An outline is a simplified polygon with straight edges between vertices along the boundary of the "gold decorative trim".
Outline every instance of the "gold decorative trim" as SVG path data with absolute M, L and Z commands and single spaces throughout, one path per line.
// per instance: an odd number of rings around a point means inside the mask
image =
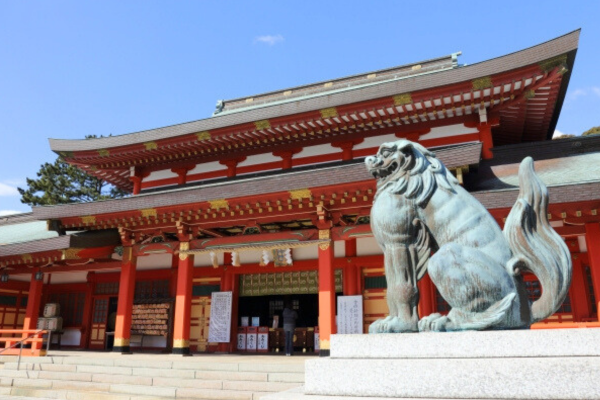
M 397 106 L 399 106 L 412 103 L 412 97 L 410 93 L 403 93 L 405 94 L 400 94 L 393 97 L 394 103 Z
M 130 339 L 126 338 L 115 338 L 114 341 L 114 346 L 121 347 L 125 347 L 130 345 Z
M 319 239 L 321 240 L 330 239 L 331 237 L 331 233 L 329 229 L 323 229 L 319 230 Z
M 269 120 L 260 120 L 262 121 L 257 121 L 254 123 L 255 125 L 256 130 L 262 130 L 271 128 L 271 126 Z
M 319 346 L 321 350 L 329 350 L 330 348 L 330 340 L 319 339 Z
M 189 340 L 181 339 L 175 339 L 173 342 L 173 347 L 176 348 L 189 348 L 190 341 Z
M 479 90 L 492 87 L 492 84 L 491 77 L 487 76 L 488 77 L 484 77 L 472 80 L 472 84 L 473 90 Z
M 195 134 L 197 138 L 197 141 L 205 141 L 211 139 L 212 136 L 211 135 L 209 131 L 203 131 Z
M 328 88 L 328 87 L 332 87 L 333 86 L 333 82 L 326 82 L 328 83 L 324 83 L 323 87 Z
M 219 200 L 215 200 L 209 201 L 210 207 L 211 209 L 215 209 L 218 210 L 222 208 L 228 208 L 229 206 L 228 201 L 225 199 L 217 199 Z
M 26 254 L 21 255 L 21 258 L 24 263 L 29 263 L 33 262 L 33 258 L 31 254 L 28 253 Z
M 157 210 L 154 208 L 150 208 L 146 209 L 141 209 L 140 211 L 142 215 L 142 217 L 146 218 L 151 217 L 157 217 Z
M 308 189 L 297 189 L 299 190 L 295 190 L 289 191 L 290 195 L 290 198 L 293 200 L 297 199 L 299 200 L 312 197 L 312 192 Z
M 524 98 L 526 99 L 530 99 L 535 97 L 535 91 L 533 90 L 527 90 L 524 94 Z
M 179 247 L 179 258 L 181 261 L 185 261 L 188 257 L 188 254 L 186 253 L 182 253 L 182 251 L 188 251 L 189 249 L 189 242 L 180 242 Z
M 292 94 L 292 90 L 288 90 L 283 93 L 284 96 L 288 96 Z
M 367 79 L 372 79 L 378 76 L 377 75 L 376 73 L 372 73 L 372 74 L 367 75 Z
M 97 151 L 100 157 L 106 157 L 110 155 L 110 151 L 106 149 L 101 149 Z
M 83 249 L 80 248 L 71 248 L 63 250 L 62 251 L 62 260 L 70 260 L 77 259 L 81 258 L 78 255 L 79 251 Z
M 543 61 L 538 64 L 541 70 L 545 72 L 547 72 L 563 64 L 567 64 L 567 55 L 565 54 L 560 56 L 559 56 Z
M 415 65 L 411 67 L 412 72 L 413 71 L 420 70 L 422 67 L 422 65 L 420 64 L 416 65 Z
M 64 159 L 68 158 L 72 158 L 73 156 L 73 152 L 71 151 L 62 151 L 64 152 L 59 152 L 60 156 Z
M 323 118 L 330 118 L 338 116 L 338 113 L 336 108 L 334 107 L 329 107 L 331 108 L 327 108 L 320 110 L 321 116 Z
M 156 150 L 158 147 L 157 143 L 153 141 L 148 142 L 144 143 L 146 150 Z
M 320 244 L 319 247 L 321 250 L 325 250 L 329 249 L 330 245 L 330 243 L 322 243 L 324 244 Z
M 96 217 L 92 215 L 93 216 L 82 216 L 81 218 L 81 222 L 84 224 L 95 224 L 96 220 Z

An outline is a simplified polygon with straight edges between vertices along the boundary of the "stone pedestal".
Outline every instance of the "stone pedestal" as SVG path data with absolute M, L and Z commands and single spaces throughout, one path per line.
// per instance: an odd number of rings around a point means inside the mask
M 312 400 L 329 399 L 325 395 L 352 398 L 489 399 L 600 399 L 600 329 L 583 329 L 531 330 L 440 333 L 363 335 L 333 335 L 331 342 L 331 357 L 306 361 L 305 391 L 293 391 L 268 398 L 286 400 L 299 399 Z

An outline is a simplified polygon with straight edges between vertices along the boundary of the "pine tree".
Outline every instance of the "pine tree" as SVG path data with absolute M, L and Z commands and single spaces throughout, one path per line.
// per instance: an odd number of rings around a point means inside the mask
M 582 133 L 582 136 L 584 136 L 600 134 L 600 126 L 596 126 L 596 127 L 591 128 L 588 130 Z
M 32 206 L 65 204 L 69 203 L 88 202 L 123 197 L 128 193 L 100 179 L 90 175 L 80 169 L 66 162 L 59 156 L 54 163 L 44 163 L 37 173 L 37 179 L 26 178 L 27 189 L 18 188 L 21 198 L 21 202 Z M 89 136 L 85 139 L 93 138 L 96 136 Z

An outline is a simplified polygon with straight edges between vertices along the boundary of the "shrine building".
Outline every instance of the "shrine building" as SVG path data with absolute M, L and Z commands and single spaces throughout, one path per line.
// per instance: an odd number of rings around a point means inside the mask
M 299 312 L 296 347 L 328 355 L 330 335 L 336 333 L 336 298 L 362 294 L 363 328 L 388 313 L 382 252 L 373 238 L 369 218 L 377 183 L 364 167 L 364 158 L 377 152 L 379 144 L 405 137 L 432 150 L 467 190 L 488 209 L 501 227 L 518 195 L 518 165 L 525 156 L 533 156 L 537 172 L 550 192 L 549 218 L 553 227 L 565 239 L 573 259 L 573 280 L 569 295 L 557 313 L 532 328 L 598 326 L 600 276 L 600 135 L 551 141 L 561 111 L 578 48 L 579 30 L 535 46 L 472 65 L 459 64 L 460 53 L 372 72 L 220 102 L 211 118 L 122 135 L 80 140 L 50 139 L 50 148 L 69 163 L 132 194 L 125 198 L 95 202 L 33 207 L 32 212 L 0 218 L 0 329 L 36 329 L 45 303 L 60 303 L 62 322 L 59 336 L 62 348 L 109 349 L 120 352 L 163 349 L 178 354 L 237 351 L 237 333 L 252 331 L 252 323 L 270 331 L 268 351 L 280 347 L 275 320 L 288 299 Z M 211 295 L 215 292 L 231 292 L 230 340 L 220 344 L 209 341 Z M 449 309 L 427 276 L 419 282 L 421 316 Z M 532 300 L 540 296 L 539 282 L 531 275 L 524 277 Z

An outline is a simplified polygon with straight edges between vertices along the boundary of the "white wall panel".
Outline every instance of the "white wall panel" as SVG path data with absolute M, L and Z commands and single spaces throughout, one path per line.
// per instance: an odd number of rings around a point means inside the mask
M 357 238 L 357 256 L 373 255 L 377 255 L 382 254 L 382 250 L 377 243 L 374 237 L 367 238 Z
M 152 181 L 164 179 L 175 178 L 179 175 L 173 172 L 169 169 L 165 169 L 165 170 L 154 171 L 150 173 L 150 175 L 144 178 L 143 177 L 143 182 L 147 182 Z
M 146 270 L 163 269 L 167 269 L 171 268 L 172 260 L 172 256 L 169 252 L 164 254 L 155 254 L 147 256 L 142 256 L 137 258 L 137 270 Z
M 216 162 L 211 162 L 207 163 L 197 164 L 194 169 L 188 171 L 187 175 L 190 176 L 190 175 L 203 173 L 216 171 L 220 170 L 224 171 L 228 170 L 226 166 L 220 164 L 219 162 L 215 161 Z

